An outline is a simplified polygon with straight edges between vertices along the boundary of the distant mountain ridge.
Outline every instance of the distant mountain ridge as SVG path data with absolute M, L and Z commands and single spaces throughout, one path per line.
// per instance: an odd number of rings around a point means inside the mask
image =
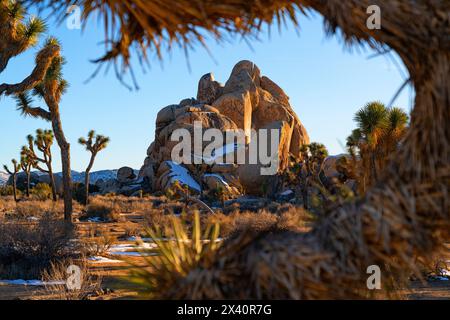
M 113 179 L 116 179 L 118 169 L 113 169 L 111 170 L 104 170 L 94 171 L 90 173 L 90 184 L 94 184 L 101 179 L 105 181 Z M 72 178 L 73 182 L 84 182 L 85 174 L 84 172 L 72 171 Z M 8 173 L 0 171 L 0 186 L 5 185 L 8 180 L 10 175 Z M 46 174 L 38 171 L 33 172 L 39 175 L 44 175 Z M 54 174 L 61 177 L 63 173 L 59 172 Z M 139 171 L 134 169 L 137 176 Z
M 0 186 L 2 186 L 6 184 L 8 180 L 10 175 L 8 173 L 1 171 L 0 172 Z

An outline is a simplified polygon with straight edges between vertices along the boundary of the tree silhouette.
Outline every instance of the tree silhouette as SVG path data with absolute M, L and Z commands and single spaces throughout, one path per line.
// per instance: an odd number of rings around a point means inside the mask
M 52 165 L 52 156 L 51 147 L 53 143 L 54 136 L 52 130 L 47 130 L 37 129 L 36 132 L 36 139 L 31 135 L 27 135 L 28 146 L 23 146 L 21 154 L 29 159 L 32 163 L 34 168 L 35 168 L 41 172 L 48 174 L 51 188 L 52 190 L 52 197 L 53 201 L 57 201 L 57 196 L 56 187 Z M 43 156 L 38 156 L 34 147 L 36 146 L 37 150 L 41 152 Z M 42 168 L 38 163 L 42 163 L 46 165 L 47 169 Z
M 22 170 L 26 175 L 26 195 L 28 199 L 30 196 L 30 185 L 31 173 L 31 169 L 35 167 L 36 163 L 36 161 L 31 157 L 27 151 L 27 147 L 23 146 L 21 150 L 21 152 L 20 165 Z
M 407 114 L 400 108 L 388 108 L 380 102 L 370 102 L 356 113 L 354 119 L 357 124 L 357 128 L 353 130 L 351 134 L 347 139 L 347 147 L 349 152 L 352 156 L 359 172 L 358 178 L 360 184 L 361 192 L 364 193 L 368 186 L 373 185 L 379 178 L 379 173 L 384 169 L 388 162 L 389 157 L 397 148 L 406 131 L 409 118 Z
M 17 174 L 20 170 L 20 166 L 17 161 L 18 160 L 12 159 L 11 161 L 13 165 L 13 170 L 9 170 L 8 166 L 6 165 L 3 166 L 6 172 L 11 175 L 12 179 L 13 192 L 14 200 L 16 203 L 18 201 L 17 196 Z
M 28 91 L 18 94 L 16 97 L 18 109 L 25 115 L 40 118 L 46 121 L 51 122 L 53 131 L 59 147 L 61 151 L 62 174 L 64 197 L 64 217 L 66 222 L 72 224 L 72 185 L 70 159 L 70 146 L 64 134 L 61 121 L 59 104 L 62 96 L 66 91 L 69 83 L 63 79 L 62 68 L 65 62 L 64 58 L 58 54 L 53 59 L 42 81 L 37 84 L 32 90 L 32 94 L 44 101 L 47 106 L 46 109 L 38 107 L 32 107 L 33 100 Z M 58 41 L 54 38 L 49 38 L 46 45 L 54 45 L 60 47 Z
M 89 131 L 87 139 L 83 137 L 79 138 L 78 142 L 82 145 L 86 147 L 86 150 L 90 152 L 91 154 L 90 160 L 87 168 L 85 172 L 85 205 L 87 206 L 89 202 L 89 190 L 90 172 L 94 164 L 95 158 L 100 151 L 106 148 L 110 140 L 108 137 L 101 135 L 96 135 L 94 130 Z

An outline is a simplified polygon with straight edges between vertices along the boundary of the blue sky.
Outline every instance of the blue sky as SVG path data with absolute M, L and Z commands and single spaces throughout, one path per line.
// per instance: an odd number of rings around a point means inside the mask
M 176 103 L 187 97 L 195 97 L 199 78 L 205 73 L 213 72 L 217 80 L 224 83 L 228 78 L 232 68 L 239 60 L 249 59 L 258 65 L 262 73 L 277 83 L 290 97 L 291 104 L 309 133 L 311 140 L 324 143 L 332 154 L 342 153 L 346 138 L 354 127 L 353 114 L 368 101 L 379 100 L 388 104 L 404 80 L 406 72 L 384 56 L 368 59 L 374 52 L 368 49 L 345 49 L 340 39 L 324 35 L 321 16 L 300 17 L 301 30 L 295 30 L 290 24 L 279 32 L 275 26 L 269 36 L 268 31 L 261 34 L 258 41 L 252 41 L 250 46 L 238 37 L 220 45 L 214 41 L 206 41 L 213 58 L 200 46 L 189 52 L 190 70 L 183 50 L 177 48 L 166 54 L 162 63 L 155 58 L 151 59 L 152 68 L 143 73 L 137 63 L 134 68 L 140 87 L 139 91 L 130 91 L 120 84 L 111 70 L 106 76 L 102 73 L 88 83 L 84 83 L 97 67 L 89 61 L 103 54 L 104 47 L 101 43 L 104 35 L 101 24 L 90 22 L 84 30 L 69 30 L 64 23 L 58 26 L 49 18 L 49 34 L 59 37 L 67 63 L 64 68 L 65 77 L 71 85 L 60 106 L 65 133 L 72 146 L 72 169 L 83 172 L 90 156 L 76 141 L 92 129 L 111 138 L 110 146 L 99 154 L 93 170 L 112 169 L 127 165 L 139 169 L 145 159 L 147 146 L 153 141 L 156 114 L 164 106 Z M 49 124 L 37 119 L 23 118 L 15 108 L 14 100 L 3 97 L 0 101 L 0 125 L 2 133 L 0 137 L 0 164 L 8 163 L 14 157 L 18 158 L 20 148 L 25 142 L 25 136 L 39 128 L 50 128 Z M 10 61 L 8 68 L 0 77 L 0 82 L 10 82 L 22 80 L 33 67 L 36 48 Z M 395 105 L 410 111 L 413 95 L 410 88 L 406 88 L 396 101 Z M 54 154 L 56 170 L 60 170 L 59 151 L 55 141 Z

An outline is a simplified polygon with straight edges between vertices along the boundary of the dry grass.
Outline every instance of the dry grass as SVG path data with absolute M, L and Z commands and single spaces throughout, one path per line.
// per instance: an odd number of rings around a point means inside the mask
M 212 215 L 203 216 L 204 223 L 209 224 L 218 223 L 220 226 L 220 233 L 221 237 L 227 237 L 247 230 L 251 230 L 255 232 L 259 232 L 271 230 L 275 231 L 285 231 L 304 232 L 308 227 L 308 223 L 311 222 L 311 216 L 302 209 L 289 205 L 288 206 L 273 213 L 265 209 L 262 209 L 256 212 L 243 211 L 245 212 L 235 211 L 230 214 L 219 213 Z
M 3 214 L 9 218 L 18 219 L 25 218 L 29 218 L 33 217 L 38 218 L 48 213 L 49 214 L 56 218 L 62 217 L 64 212 L 64 205 L 61 199 L 56 202 L 49 200 L 39 200 L 32 197 L 29 199 L 23 199 L 16 203 L 12 197 L 0 197 L 0 215 Z M 80 212 L 82 208 L 80 205 L 75 205 L 74 210 Z
M 88 300 L 93 297 L 103 295 L 102 284 L 102 277 L 97 274 L 93 274 L 89 269 L 86 259 L 81 259 L 75 260 L 69 259 L 63 262 L 56 262 L 52 263 L 49 269 L 44 272 L 42 279 L 46 284 L 45 288 L 49 296 L 51 296 L 53 300 Z M 81 272 L 80 274 L 81 288 L 77 289 L 69 289 L 66 284 L 66 279 L 68 279 L 68 275 L 67 270 L 69 266 L 77 266 Z
M 115 201 L 107 200 L 96 197 L 91 199 L 88 206 L 86 210 L 86 218 L 99 218 L 103 221 L 115 222 L 119 221 L 121 211 L 119 205 L 116 204 Z
M 0 221 L 0 274 L 5 278 L 39 279 L 43 271 L 47 268 L 49 268 L 52 263 L 65 258 L 71 255 L 72 250 L 75 250 L 70 241 L 72 234 L 67 229 L 62 220 L 55 220 L 50 214 L 46 214 L 36 223 L 32 223 L 21 220 L 14 220 Z

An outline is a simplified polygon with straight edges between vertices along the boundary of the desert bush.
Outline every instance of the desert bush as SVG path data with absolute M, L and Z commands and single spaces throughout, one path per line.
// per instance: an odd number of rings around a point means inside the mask
M 73 199 L 77 201 L 78 203 L 83 204 L 85 203 L 86 199 L 86 189 L 84 184 L 82 183 L 73 183 Z M 100 191 L 99 187 L 95 185 L 89 184 L 89 193 L 95 193 Z
M 39 183 L 31 189 L 31 194 L 33 197 L 34 198 L 41 201 L 44 201 L 52 198 L 52 189 L 50 185 L 45 183 Z
M 13 211 L 16 207 L 16 203 L 17 204 L 14 200 L 12 196 L 4 196 L 0 197 L 0 212 L 9 212 Z
M 0 186 L 0 196 L 12 196 L 14 193 L 13 186 L 6 185 L 8 186 Z M 21 196 L 22 194 L 20 190 L 16 190 L 17 194 L 17 196 Z
M 97 217 L 105 221 L 113 221 L 115 222 L 119 220 L 120 216 L 120 209 L 118 205 L 114 201 L 106 200 L 96 197 L 92 199 L 87 207 L 86 214 L 86 218 L 93 218 Z
M 46 284 L 45 288 L 52 299 L 61 300 L 88 300 L 97 296 L 103 295 L 102 284 L 102 279 L 101 275 L 95 274 L 89 271 L 88 265 L 86 259 L 81 259 L 75 260 L 69 259 L 63 262 L 53 262 L 48 270 L 45 271 L 42 278 Z M 66 280 L 68 276 L 68 267 L 73 265 L 79 267 L 81 271 L 80 276 L 81 283 L 80 281 L 81 288 L 77 289 L 69 289 L 66 284 Z
M 88 256 L 95 256 L 102 255 L 108 252 L 112 245 L 117 242 L 117 238 L 115 236 L 102 232 L 99 236 L 84 238 L 81 243 L 82 248 L 81 248 L 83 255 Z
M 61 220 L 56 220 L 48 214 L 41 218 L 38 223 L 28 223 L 21 220 L 3 221 L 0 222 L 0 274 L 2 278 L 12 278 L 33 279 L 40 278 L 44 270 L 50 267 L 52 263 L 59 261 L 70 256 L 70 239 L 72 235 Z
M 299 232 L 307 230 L 307 225 L 312 219 L 310 215 L 305 211 L 303 209 L 292 206 L 287 206 L 280 208 L 275 214 L 265 209 L 260 210 L 257 212 L 252 212 L 248 211 L 242 212 L 237 210 L 229 214 L 218 213 L 214 215 L 206 215 L 202 217 L 206 224 L 218 223 L 220 226 L 220 237 L 227 237 L 246 230 L 258 232 L 270 230 L 285 230 Z

